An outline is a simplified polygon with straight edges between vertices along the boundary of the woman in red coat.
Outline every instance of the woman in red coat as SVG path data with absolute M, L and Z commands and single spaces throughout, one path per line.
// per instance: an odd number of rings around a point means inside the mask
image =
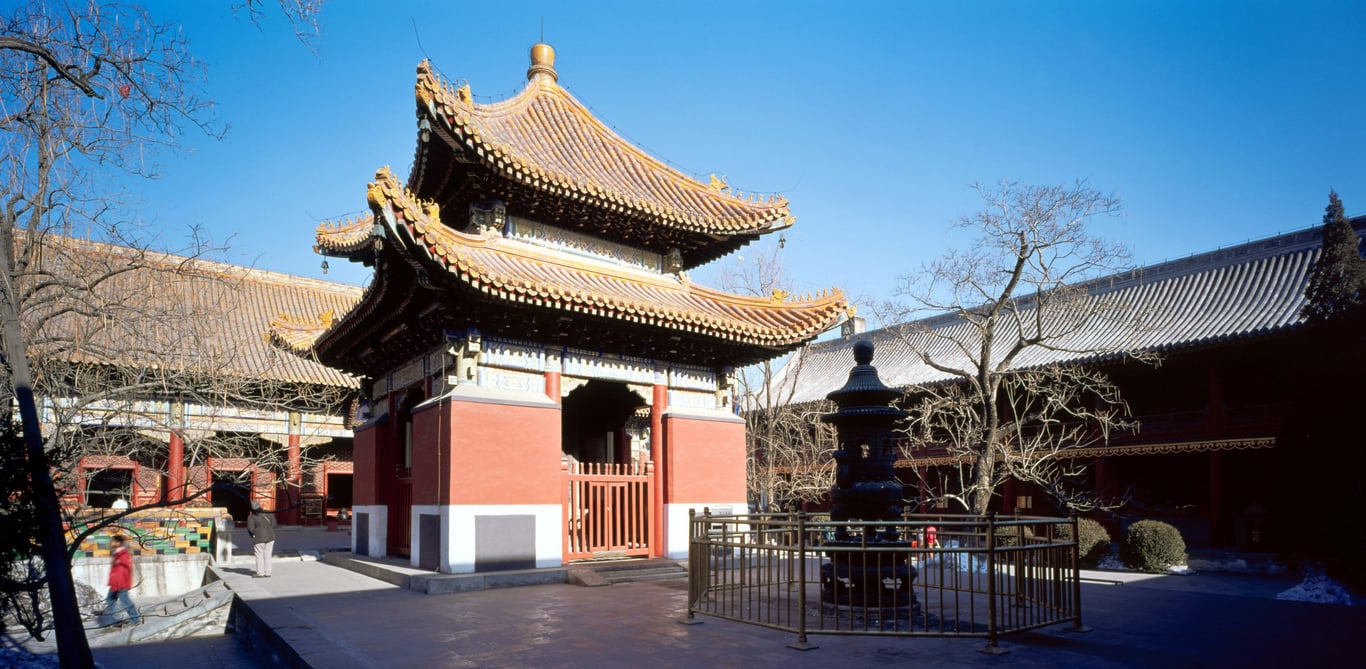
M 140 616 L 129 595 L 132 584 L 132 557 L 126 546 L 126 538 L 121 535 L 116 535 L 111 538 L 112 561 L 108 584 L 109 588 L 105 609 L 107 615 L 114 616 L 118 613 L 116 606 L 127 611 L 129 622 L 135 625 L 140 623 Z

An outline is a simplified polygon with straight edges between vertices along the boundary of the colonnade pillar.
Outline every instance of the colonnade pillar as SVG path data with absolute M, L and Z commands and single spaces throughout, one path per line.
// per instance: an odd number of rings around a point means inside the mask
M 167 472 L 165 486 L 162 497 L 166 500 L 180 500 L 185 497 L 187 489 L 186 483 L 184 441 L 183 433 L 185 408 L 183 404 L 172 404 L 170 418 L 171 428 L 169 434 Z M 180 502 L 172 506 L 183 506 Z
M 169 438 L 167 476 L 163 498 L 169 501 L 184 499 L 186 492 L 186 482 L 184 462 L 184 441 L 180 430 L 171 430 Z M 171 506 L 179 507 L 183 504 L 177 502 Z
M 653 386 L 650 421 L 650 430 L 651 461 L 655 477 L 652 488 L 653 521 L 653 535 L 651 539 L 651 557 L 659 557 L 664 555 L 665 547 L 665 536 L 664 532 L 666 471 L 664 465 L 664 440 L 663 417 L 668 401 L 668 383 L 655 383 Z
M 287 479 L 290 484 L 298 487 L 301 483 L 301 415 L 297 412 L 290 412 L 289 417 L 287 451 Z
M 544 373 L 545 385 L 545 393 L 551 400 L 557 403 L 562 403 L 561 390 L 561 373 L 557 371 L 548 371 Z
M 283 483 L 283 499 L 277 502 L 283 501 L 284 511 L 281 522 L 287 524 L 298 524 L 300 520 L 300 508 L 302 475 L 301 454 L 301 414 L 297 412 L 290 412 L 288 419 L 286 450 L 287 458 L 285 479 Z

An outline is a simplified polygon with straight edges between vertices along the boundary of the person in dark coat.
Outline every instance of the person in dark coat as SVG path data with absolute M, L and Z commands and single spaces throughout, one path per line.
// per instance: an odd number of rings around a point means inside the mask
M 273 514 L 267 511 L 263 510 L 259 502 L 253 501 L 251 505 L 252 509 L 247 524 L 248 533 L 252 539 L 256 565 L 255 578 L 271 577 L 271 564 L 273 548 L 275 540 L 275 520 Z
M 135 625 L 141 622 L 140 616 L 129 595 L 133 583 L 132 568 L 133 570 L 132 556 L 126 545 L 126 538 L 122 535 L 114 535 L 111 539 L 112 558 L 108 584 L 109 589 L 106 600 L 105 611 L 111 618 L 117 615 L 120 609 L 126 611 L 130 623 Z

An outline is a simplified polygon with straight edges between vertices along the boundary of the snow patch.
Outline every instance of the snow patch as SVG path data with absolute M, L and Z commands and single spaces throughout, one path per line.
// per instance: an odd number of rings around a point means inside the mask
M 1112 552 L 1100 560 L 1097 566 L 1097 569 L 1109 571 L 1129 571 L 1128 567 L 1123 564 Z
M 59 669 L 60 664 L 56 653 L 45 655 L 35 655 L 18 648 L 0 648 L 0 666 L 16 669 Z
M 944 571 L 974 572 L 980 574 L 987 574 L 985 555 L 975 553 L 971 554 L 954 552 L 936 553 L 927 558 L 919 568 L 925 570 L 938 570 L 942 567 Z M 943 543 L 943 548 L 952 549 L 959 549 L 959 542 L 955 540 L 949 540 Z
M 1349 591 L 1343 586 L 1329 579 L 1323 572 L 1321 568 L 1309 568 L 1306 573 L 1305 579 L 1299 584 L 1276 595 L 1276 599 L 1281 600 L 1352 606 L 1352 597 Z

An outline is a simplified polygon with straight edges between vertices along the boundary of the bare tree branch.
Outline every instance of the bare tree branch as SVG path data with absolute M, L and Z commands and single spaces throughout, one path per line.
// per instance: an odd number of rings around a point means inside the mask
M 156 177 L 158 157 L 178 150 L 187 132 L 221 137 L 226 128 L 214 119 L 212 102 L 203 94 L 204 70 L 177 24 L 156 21 L 141 8 L 109 0 L 28 0 L 6 8 L 0 19 L 0 268 L 0 298 L 5 324 L 0 389 L 0 422 L 12 429 L 16 404 L 33 443 L 17 456 L 28 478 L 5 502 L 34 517 L 4 554 L 4 604 L 36 603 L 37 587 L 48 586 L 62 667 L 93 665 L 76 607 L 57 497 L 79 484 L 74 469 L 82 456 L 106 452 L 137 461 L 150 474 L 167 470 L 163 442 L 135 437 L 136 429 L 167 435 L 179 426 L 138 406 L 150 402 L 195 403 L 210 407 L 333 411 L 345 402 L 345 390 L 275 382 L 247 369 L 242 351 L 230 341 L 261 333 L 224 333 L 213 329 L 218 317 L 235 306 L 224 301 L 239 277 L 206 275 L 195 260 L 220 251 L 195 239 L 176 265 L 164 265 L 155 233 L 137 224 L 112 184 L 111 172 Z M 248 456 L 268 467 L 281 467 L 279 449 L 227 433 L 197 436 L 186 444 L 187 457 L 201 463 L 209 453 Z M 280 0 L 295 29 L 315 23 L 320 0 Z M 19 620 L 41 636 L 47 619 L 36 609 Z M 123 251 L 90 254 L 92 239 Z M 194 493 L 188 489 L 167 491 L 162 502 Z M 45 410 L 44 434 L 39 432 L 38 404 Z
M 939 500 L 953 500 L 974 513 L 985 512 L 997 489 L 1009 478 L 1036 485 L 1066 507 L 1083 510 L 1109 504 L 1084 493 L 1085 460 L 1078 457 L 1081 448 L 1106 441 L 1114 431 L 1137 429 L 1117 388 L 1093 367 L 1070 363 L 1075 358 L 1125 357 L 1152 362 L 1151 353 L 1125 349 L 1126 336 L 1092 337 L 1093 332 L 1124 333 L 1144 328 L 1147 314 L 1115 304 L 1088 289 L 1086 281 L 1123 268 L 1130 258 L 1127 249 L 1090 233 L 1092 220 L 1120 215 L 1120 201 L 1081 182 L 1068 186 L 1035 186 L 1006 181 L 992 187 L 976 185 L 984 205 L 977 213 L 960 219 L 957 226 L 977 231 L 977 240 L 967 250 L 952 250 L 919 272 L 901 277 L 897 295 L 907 301 L 883 305 L 881 317 L 888 322 L 903 323 L 890 330 L 924 365 L 945 375 L 943 381 L 910 391 L 907 458 L 951 463 L 946 470 L 917 466 L 922 493 Z M 927 325 L 915 316 L 947 313 L 958 317 L 956 323 Z M 952 486 L 937 478 L 948 472 Z
M 784 372 L 788 383 L 774 384 L 777 367 L 774 361 L 767 361 L 737 371 L 738 402 L 746 421 L 748 494 L 752 508 L 761 511 L 780 509 L 789 510 L 802 504 L 820 500 L 828 493 L 834 481 L 834 464 L 832 454 L 836 447 L 833 429 L 820 421 L 820 415 L 830 408 L 821 406 L 795 407 L 791 401 L 800 373 L 801 357 L 791 357 Z M 733 292 L 761 297 L 790 294 L 792 287 L 781 259 L 779 245 L 754 248 L 721 269 L 720 288 Z

